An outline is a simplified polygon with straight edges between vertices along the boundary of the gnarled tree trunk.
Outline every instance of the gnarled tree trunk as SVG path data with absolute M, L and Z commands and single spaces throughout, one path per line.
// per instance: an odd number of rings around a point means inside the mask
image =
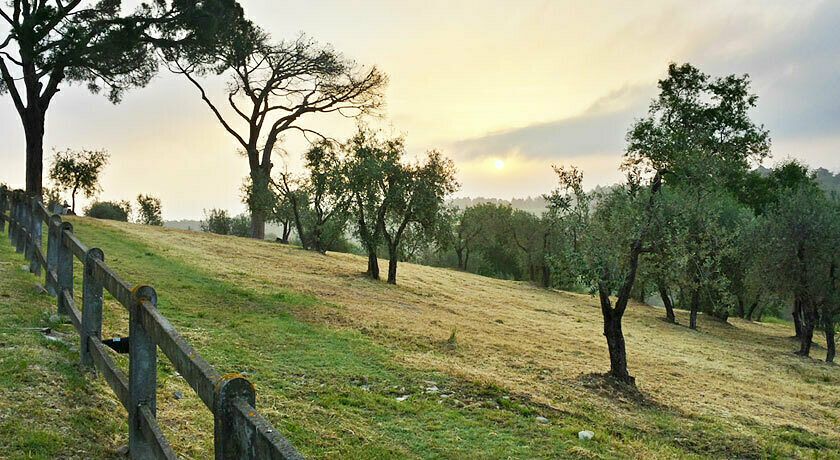
M 389 260 L 388 273 L 387 284 L 396 284 L 396 280 L 398 261 L 398 243 L 396 244 L 389 245 Z
M 802 338 L 802 303 L 799 297 L 796 296 L 793 309 L 792 314 L 795 330 L 795 338 Z
M 658 285 L 659 294 L 662 299 L 664 306 L 666 310 L 666 320 L 671 323 L 676 323 L 674 309 L 671 297 L 665 284 L 660 282 Z
M 806 357 L 810 355 L 810 351 L 813 339 L 813 335 L 816 325 L 817 317 L 815 307 L 808 302 L 802 302 L 801 306 L 803 315 L 802 314 L 802 319 L 800 343 L 800 349 L 796 354 Z
M 367 275 L 371 278 L 376 280 L 380 280 L 380 272 L 377 255 L 375 250 L 368 249 L 368 262 Z
M 695 330 L 697 329 L 697 319 L 699 308 L 700 299 L 700 295 L 699 288 L 695 288 L 692 292 L 690 304 L 690 323 L 689 325 L 690 329 Z
M 621 382 L 631 385 L 635 385 L 635 378 L 629 374 L 627 366 L 627 358 L 625 341 L 623 335 L 621 320 L 623 315 L 612 309 L 608 309 L 609 313 L 604 313 L 604 335 L 607 341 L 610 358 L 610 375 Z

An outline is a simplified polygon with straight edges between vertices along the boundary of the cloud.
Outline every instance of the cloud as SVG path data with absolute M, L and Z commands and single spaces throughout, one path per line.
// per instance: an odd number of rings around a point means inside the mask
M 634 120 L 644 115 L 646 106 L 652 92 L 651 88 L 635 86 L 626 86 L 597 100 L 580 116 L 521 128 L 503 131 L 476 138 L 453 143 L 449 149 L 458 159 L 472 159 L 485 157 L 514 155 L 544 159 L 568 159 L 608 153 L 620 153 L 623 149 L 625 132 Z
M 699 34 L 695 43 L 673 58 L 677 62 L 689 61 L 712 75 L 740 74 L 749 73 L 753 81 L 753 89 L 760 97 L 753 119 L 769 128 L 778 156 L 796 155 L 815 165 L 833 157 L 835 150 L 840 148 L 837 135 L 840 131 L 840 36 L 836 25 L 840 23 L 840 2 L 823 2 L 792 15 L 788 8 L 745 16 L 744 20 L 721 19 L 703 34 Z M 494 133 L 452 143 L 450 150 L 456 158 L 468 160 L 476 158 L 513 155 L 537 159 L 562 159 L 596 157 L 607 154 L 620 155 L 625 145 L 624 136 L 633 120 L 644 115 L 649 101 L 656 93 L 656 80 L 652 79 L 644 84 L 627 85 L 600 98 L 578 116 Z M 835 169 L 839 164 L 824 164 Z M 661 63 L 663 73 L 667 62 Z

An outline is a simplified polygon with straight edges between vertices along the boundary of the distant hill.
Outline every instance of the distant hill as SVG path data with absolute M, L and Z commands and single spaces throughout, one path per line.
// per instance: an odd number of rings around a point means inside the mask
M 543 213 L 546 209 L 546 200 L 539 196 L 537 197 L 513 198 L 509 200 L 496 198 L 474 197 L 465 197 L 453 199 L 449 201 L 450 204 L 462 209 L 476 205 L 489 203 L 496 204 L 507 204 L 516 209 L 528 211 L 536 213 Z
M 201 221 L 197 220 L 183 219 L 181 220 L 174 220 L 164 221 L 164 227 L 178 229 L 182 230 L 201 231 Z M 280 226 L 270 223 L 266 225 L 266 233 L 267 239 L 273 239 L 272 235 L 278 235 L 282 233 Z
M 828 193 L 834 192 L 840 194 L 840 173 L 833 173 L 827 169 L 821 167 L 813 170 L 818 184 Z M 763 176 L 769 175 L 772 170 L 771 168 L 767 168 L 763 166 L 760 166 L 754 170 Z
M 817 168 L 815 171 L 817 181 L 823 189 L 830 193 L 832 192 L 840 194 L 840 173 L 835 174 L 824 168 Z
M 200 231 L 200 226 L 201 222 L 197 220 L 181 219 L 183 220 L 178 220 L 164 221 L 164 227 L 178 229 L 183 230 L 187 230 Z

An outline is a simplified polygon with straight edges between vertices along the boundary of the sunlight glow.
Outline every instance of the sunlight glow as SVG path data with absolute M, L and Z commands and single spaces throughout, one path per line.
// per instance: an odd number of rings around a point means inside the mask
M 499 159 L 495 161 L 495 167 L 497 170 L 501 170 L 504 169 L 505 165 L 505 163 L 503 160 Z

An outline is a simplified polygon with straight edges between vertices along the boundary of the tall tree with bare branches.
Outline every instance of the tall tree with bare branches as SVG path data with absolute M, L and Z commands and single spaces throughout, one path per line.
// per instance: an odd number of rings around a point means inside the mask
M 234 36 L 228 46 L 220 47 L 212 63 L 198 62 L 182 56 L 172 56 L 171 69 L 187 78 L 198 90 L 202 99 L 222 126 L 234 139 L 249 161 L 249 194 L 246 198 L 252 217 L 252 237 L 262 239 L 265 235 L 265 224 L 272 202 L 269 185 L 273 166 L 272 157 L 284 133 L 295 132 L 324 139 L 324 135 L 303 124 L 308 115 L 334 113 L 349 117 L 355 117 L 375 111 L 381 104 L 381 93 L 387 81 L 386 76 L 375 67 L 362 67 L 332 49 L 304 36 L 294 40 L 272 43 L 266 34 L 253 25 Z M 228 79 L 227 94 L 222 106 L 211 98 L 201 77 L 209 74 L 226 75 Z

